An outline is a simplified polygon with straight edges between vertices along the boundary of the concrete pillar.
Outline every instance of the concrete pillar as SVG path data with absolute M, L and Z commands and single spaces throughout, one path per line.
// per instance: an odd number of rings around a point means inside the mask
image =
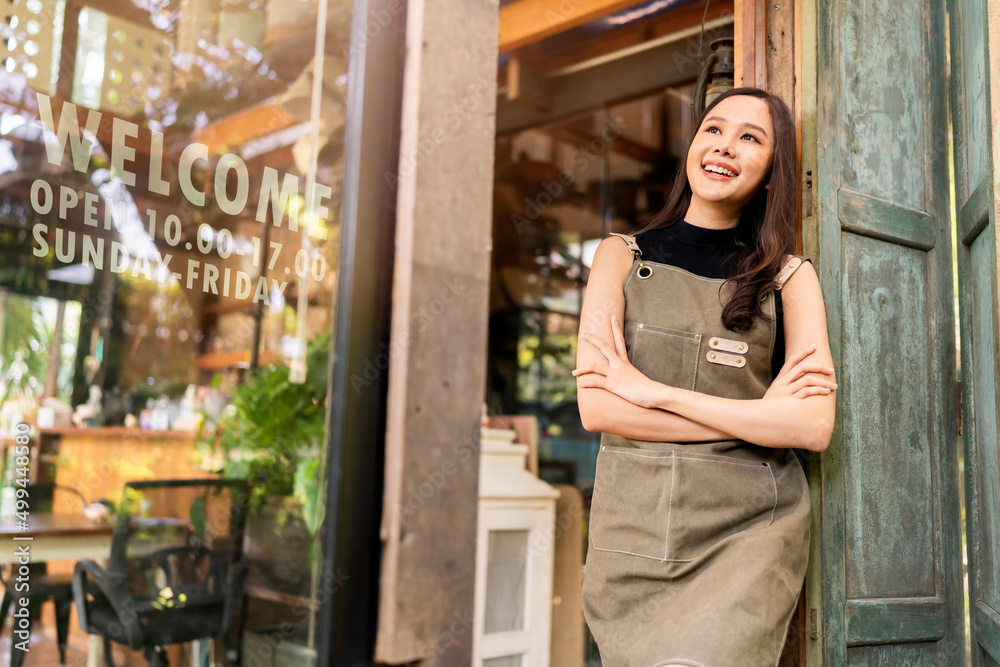
M 480 422 L 485 383 L 494 152 L 498 26 L 498 3 L 487 0 L 454 3 L 443 0 L 411 0 L 407 6 L 406 56 L 397 202 L 396 252 L 393 283 L 386 440 L 385 488 L 381 536 L 383 541 L 376 660 L 394 665 L 420 659 L 438 665 L 467 666 L 471 660 Z

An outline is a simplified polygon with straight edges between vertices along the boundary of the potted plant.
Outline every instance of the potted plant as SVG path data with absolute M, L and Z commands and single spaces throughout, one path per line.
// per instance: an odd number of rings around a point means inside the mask
M 325 480 L 321 474 L 330 341 L 330 332 L 323 332 L 307 343 L 305 356 L 307 371 L 304 384 L 294 384 L 289 381 L 289 366 L 283 362 L 256 369 L 232 393 L 231 402 L 214 422 L 204 413 L 205 422 L 199 432 L 198 446 L 203 456 L 227 477 L 243 478 L 251 481 L 249 540 L 246 559 L 251 562 L 250 583 L 279 589 L 280 593 L 301 597 L 310 595 L 312 577 L 322 560 L 316 535 L 324 516 Z

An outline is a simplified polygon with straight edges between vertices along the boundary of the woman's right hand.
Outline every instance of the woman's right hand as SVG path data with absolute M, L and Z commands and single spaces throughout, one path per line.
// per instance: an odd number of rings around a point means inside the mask
M 763 398 L 788 397 L 804 398 L 810 396 L 828 394 L 837 389 L 837 384 L 833 381 L 834 369 L 808 359 L 817 349 L 817 344 L 813 344 L 789 357 L 765 394 Z

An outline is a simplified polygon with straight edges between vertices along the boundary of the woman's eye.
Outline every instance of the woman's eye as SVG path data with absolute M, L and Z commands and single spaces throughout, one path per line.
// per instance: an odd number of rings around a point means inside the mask
M 754 141 L 759 143 L 759 142 L 755 136 L 751 134 L 747 133 L 743 135 L 744 139 L 745 137 L 749 137 Z
M 713 132 L 711 131 L 719 132 L 719 130 L 717 127 L 713 126 L 708 126 L 705 131 L 708 132 Z

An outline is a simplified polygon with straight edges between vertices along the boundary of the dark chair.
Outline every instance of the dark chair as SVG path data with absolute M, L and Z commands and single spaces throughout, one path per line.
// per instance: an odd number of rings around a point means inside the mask
M 133 650 L 142 650 L 152 666 L 167 666 L 167 646 L 207 638 L 229 642 L 242 600 L 244 569 L 242 548 L 249 492 L 243 480 L 200 479 L 127 482 L 116 519 L 107 570 L 92 560 L 78 561 L 73 578 L 73 592 L 81 628 L 87 633 L 103 636 L 106 664 L 112 667 L 111 641 L 117 642 Z
M 60 663 L 64 665 L 69 626 L 69 619 L 73 601 L 72 586 L 72 574 L 48 574 L 46 562 L 32 562 L 27 565 L 30 588 L 28 592 L 28 632 L 33 621 L 37 619 L 43 603 L 51 599 L 55 606 L 55 615 Z M 87 504 L 83 496 L 75 489 L 49 484 L 30 484 L 26 486 L 26 497 L 31 512 L 52 513 L 56 494 L 72 497 L 67 503 L 73 505 L 80 503 L 80 513 Z M 16 591 L 17 578 L 9 575 L 4 582 L 4 596 L 0 606 L 0 631 L 3 628 L 14 601 L 26 593 Z M 16 648 L 17 641 L 12 641 L 10 664 L 14 667 L 19 667 L 24 661 L 26 652 Z M 16 564 L 11 571 L 16 571 Z M 61 502 L 61 506 L 68 504 Z

